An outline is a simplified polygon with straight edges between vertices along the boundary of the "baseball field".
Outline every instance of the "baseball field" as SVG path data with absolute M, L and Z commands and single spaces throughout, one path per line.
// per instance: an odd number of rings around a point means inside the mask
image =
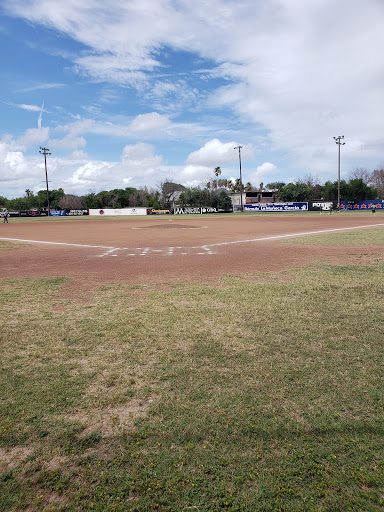
M 384 212 L 326 214 L 292 213 L 138 217 L 14 219 L 0 225 L 1 331 L 0 510 L 9 511 L 275 511 L 382 511 L 384 506 L 383 419 L 384 243 Z

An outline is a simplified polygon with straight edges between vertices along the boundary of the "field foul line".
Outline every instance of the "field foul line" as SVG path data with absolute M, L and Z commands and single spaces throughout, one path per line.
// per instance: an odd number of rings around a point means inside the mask
M 210 248 L 223 246 L 272 240 L 276 240 L 290 238 L 336 232 L 371 228 L 384 226 L 384 223 L 370 225 L 347 227 L 297 233 L 293 233 L 281 235 L 270 236 L 259 238 L 222 242 L 190 247 L 170 247 L 163 249 L 153 249 L 150 247 L 123 248 L 110 246 L 67 243 L 63 242 L 56 242 L 0 237 L 0 240 L 38 244 L 55 245 L 73 247 L 86 248 L 105 249 L 106 251 L 95 257 L 117 256 L 116 252 L 121 251 L 131 251 L 127 256 L 145 256 L 151 254 L 161 254 L 171 256 L 177 253 L 183 255 L 189 255 L 187 251 L 192 249 L 202 251 L 193 254 L 202 255 L 215 254 Z
M 384 226 L 384 224 L 375 224 L 373 225 L 359 226 L 339 228 L 306 232 L 281 235 L 271 236 L 261 238 L 241 240 L 225 242 L 210 244 L 205 244 L 205 247 L 210 247 L 234 244 L 256 242 L 270 240 L 299 237 L 304 236 L 320 234 L 358 229 L 372 228 L 373 227 Z

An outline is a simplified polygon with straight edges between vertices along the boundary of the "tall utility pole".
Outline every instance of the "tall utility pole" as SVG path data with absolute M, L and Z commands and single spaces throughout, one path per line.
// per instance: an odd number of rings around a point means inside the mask
M 46 157 L 47 155 L 51 155 L 52 154 L 48 152 L 51 151 L 47 148 L 40 147 L 40 149 L 39 153 L 44 155 L 45 163 L 46 184 L 47 193 L 48 213 L 48 217 L 50 214 L 50 208 L 49 189 L 48 183 L 47 168 L 47 162 Z
M 342 139 L 344 139 L 344 136 L 339 136 L 337 137 L 333 137 L 335 141 L 338 146 L 338 199 L 337 204 L 338 212 L 340 212 L 340 205 L 341 207 L 340 200 L 340 147 L 341 145 L 345 145 L 345 142 L 341 142 Z
M 243 194 L 242 178 L 241 161 L 241 148 L 243 148 L 243 146 L 239 145 L 234 148 L 234 149 L 238 149 L 239 153 L 239 157 L 240 175 L 240 192 L 241 208 L 241 212 L 243 212 Z

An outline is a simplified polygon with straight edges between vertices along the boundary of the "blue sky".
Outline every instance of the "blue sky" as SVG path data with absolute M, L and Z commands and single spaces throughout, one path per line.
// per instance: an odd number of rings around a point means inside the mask
M 39 154 L 39 146 L 49 148 L 48 169 L 50 188 L 64 188 L 65 192 L 81 195 L 115 188 L 140 187 L 157 188 L 166 178 L 192 187 L 207 182 L 216 166 L 221 166 L 223 178 L 237 178 L 239 173 L 238 152 L 233 148 L 241 143 L 243 180 L 256 186 L 275 181 L 291 182 L 309 175 L 321 182 L 337 180 L 337 148 L 333 136 L 345 135 L 341 161 L 342 178 L 359 167 L 372 171 L 384 162 L 384 30 L 384 4 L 382 0 L 313 0 L 306 2 L 298 0 L 126 0 L 1 0 L 0 7 L 1 82 L 0 90 L 0 195 L 10 198 L 22 196 L 27 188 L 35 192 L 45 188 L 44 158 Z

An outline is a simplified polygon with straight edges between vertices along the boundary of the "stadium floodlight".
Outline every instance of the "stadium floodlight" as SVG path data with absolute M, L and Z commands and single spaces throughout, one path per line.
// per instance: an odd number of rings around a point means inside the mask
M 240 176 L 240 194 L 241 208 L 241 212 L 243 212 L 243 195 L 242 178 L 241 159 L 241 148 L 243 148 L 243 146 L 239 145 L 234 148 L 235 150 L 238 149 L 239 153 L 239 158 Z
M 48 212 L 48 216 L 50 216 L 50 208 L 49 189 L 48 183 L 47 166 L 46 156 L 51 154 L 49 148 L 40 147 L 40 149 L 39 153 L 44 155 L 45 163 L 46 184 L 47 196 Z
M 341 142 L 342 139 L 344 139 L 344 136 L 340 136 L 336 137 L 333 137 L 335 141 L 338 146 L 338 196 L 337 207 L 339 212 L 341 206 L 340 201 L 341 203 L 340 198 L 340 147 L 341 145 L 345 145 L 345 142 Z

